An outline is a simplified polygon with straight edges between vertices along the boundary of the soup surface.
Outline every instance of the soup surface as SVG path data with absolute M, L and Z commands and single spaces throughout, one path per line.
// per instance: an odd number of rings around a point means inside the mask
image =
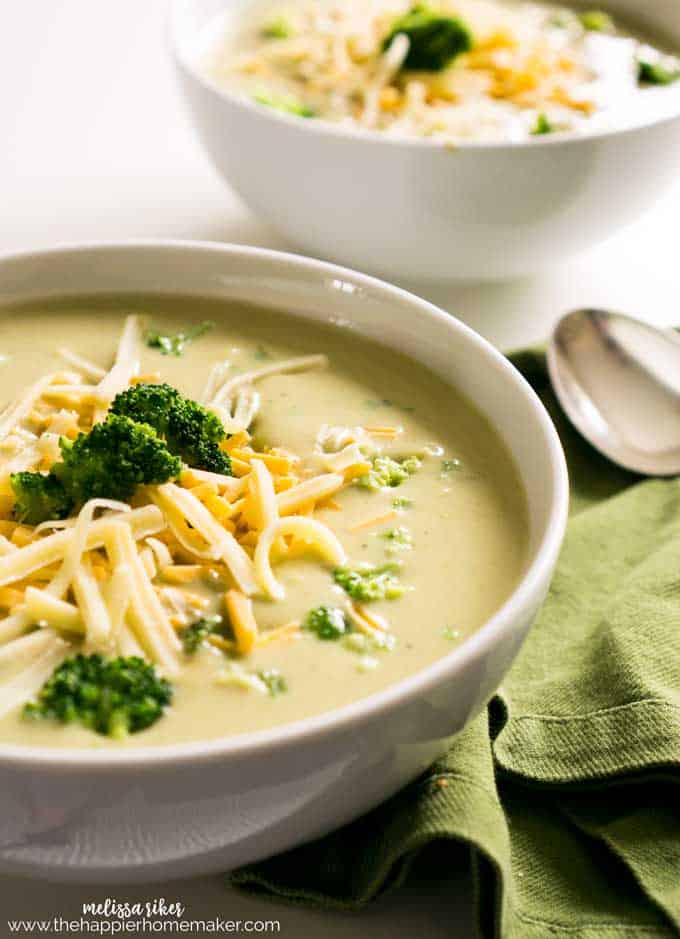
M 515 141 L 562 131 L 583 132 L 620 126 L 654 117 L 654 110 L 669 107 L 680 92 L 670 88 L 680 75 L 680 62 L 622 27 L 603 11 L 577 11 L 561 6 L 491 0 L 453 0 L 413 5 L 402 0 L 267 0 L 263 3 L 235 5 L 208 30 L 201 68 L 221 87 L 243 91 L 261 104 L 302 117 L 399 136 L 432 138 L 451 143 L 488 140 Z
M 525 563 L 528 527 L 525 500 L 515 468 L 500 439 L 472 405 L 418 364 L 338 327 L 314 325 L 286 315 L 224 303 L 147 297 L 49 302 L 3 313 L 0 323 L 0 395 L 24 403 L 0 417 L 0 604 L 0 741 L 52 747 L 123 747 L 172 743 L 244 733 L 336 708 L 393 684 L 445 655 L 486 620 L 514 589 Z M 110 495 L 92 482 L 113 469 L 115 496 L 120 500 L 124 441 L 80 476 L 82 459 L 93 460 L 94 442 L 86 450 L 73 439 L 111 425 L 110 412 L 160 381 L 205 404 L 230 433 L 216 445 L 222 471 L 215 472 L 215 450 L 195 447 L 189 458 L 179 426 L 159 425 L 159 409 L 147 417 L 158 431 L 155 445 L 180 453 L 184 464 L 163 482 L 164 468 L 155 467 L 155 482 L 137 479 L 126 505 L 86 501 L 92 496 Z M 64 710 L 61 686 L 39 697 L 47 677 L 79 654 L 102 656 L 88 682 L 101 680 L 101 662 L 138 655 L 172 687 L 161 703 L 145 699 L 131 722 L 97 698 L 83 724 L 82 700 L 72 688 Z M 57 497 L 71 499 L 54 528 L 54 501 L 35 503 L 29 483 L 55 465 Z

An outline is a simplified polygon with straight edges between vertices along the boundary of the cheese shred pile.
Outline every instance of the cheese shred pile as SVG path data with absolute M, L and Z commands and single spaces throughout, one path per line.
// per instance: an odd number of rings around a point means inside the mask
M 246 88 L 256 101 L 292 114 L 403 137 L 427 137 L 455 143 L 467 140 L 521 139 L 550 129 L 580 129 L 600 107 L 599 51 L 606 41 L 628 44 L 632 41 L 613 35 L 595 35 L 577 14 L 564 8 L 529 3 L 511 4 L 485 0 L 448 0 L 425 5 L 395 0 L 331 0 L 321 3 L 310 0 L 286 4 L 284 0 L 267 16 L 251 16 L 246 28 L 234 38 L 227 36 L 219 48 L 212 47 L 205 61 L 206 72 L 220 85 Z M 406 32 L 394 33 L 395 27 L 411 11 L 417 14 L 425 7 L 463 22 L 471 37 L 471 45 L 443 67 L 420 68 L 408 64 L 414 41 Z M 623 81 L 634 87 L 634 62 L 631 54 Z
M 223 420 L 227 435 L 221 446 L 231 457 L 232 477 L 185 466 L 175 481 L 138 488 L 130 504 L 106 499 L 91 499 L 71 517 L 30 526 L 15 519 L 11 474 L 20 471 L 47 471 L 60 457 L 59 438 L 73 439 L 104 419 L 115 395 L 138 383 L 158 381 L 158 376 L 140 374 L 140 325 L 133 315 L 126 320 L 114 363 L 108 372 L 67 350 L 60 350 L 69 368 L 44 376 L 0 415 L 0 716 L 33 697 L 61 660 L 77 652 L 142 657 L 171 679 L 189 663 L 182 641 L 182 631 L 214 610 L 214 597 L 218 596 L 227 630 L 210 635 L 207 643 L 230 655 L 247 656 L 254 648 L 298 634 L 300 623 L 285 623 L 261 632 L 252 607 L 254 598 L 281 599 L 286 592 L 275 571 L 279 562 L 306 555 L 333 569 L 346 563 L 345 550 L 334 533 L 315 516 L 319 508 L 334 507 L 333 497 L 368 469 L 363 429 L 323 429 L 312 469 L 285 449 L 254 449 L 248 428 L 259 408 L 258 382 L 267 375 L 325 367 L 325 356 L 311 356 L 280 362 L 227 380 L 227 364 L 212 370 L 202 402 Z M 366 629 L 385 628 L 368 621 L 366 612 L 352 611 Z

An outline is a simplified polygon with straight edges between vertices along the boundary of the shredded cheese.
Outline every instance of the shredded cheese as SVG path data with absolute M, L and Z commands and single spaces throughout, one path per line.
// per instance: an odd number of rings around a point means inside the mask
M 140 560 L 130 528 L 121 522 L 111 522 L 107 530 L 107 552 L 114 567 L 125 566 L 129 569 L 132 586 L 129 603 L 128 618 L 136 638 L 155 662 L 169 675 L 176 675 L 179 670 L 177 655 L 181 645 L 169 621 L 166 613 L 148 577 Z
M 251 598 L 282 599 L 286 594 L 271 565 L 312 553 L 332 567 L 347 562 L 342 545 L 331 529 L 314 517 L 319 509 L 342 506 L 331 498 L 367 467 L 368 433 L 362 428 L 322 428 L 310 463 L 284 448 L 255 447 L 248 429 L 261 403 L 255 384 L 270 376 L 326 366 L 325 355 L 305 356 L 271 364 L 231 378 L 226 362 L 212 369 L 203 400 L 222 420 L 230 435 L 221 445 L 232 461 L 233 477 L 185 465 L 177 482 L 138 487 L 131 504 L 100 498 L 88 500 L 73 518 L 48 520 L 34 526 L 16 522 L 10 474 L 19 470 L 46 471 L 60 458 L 60 436 L 74 438 L 105 417 L 113 396 L 141 380 L 158 380 L 158 376 L 140 376 L 140 323 L 131 315 L 125 324 L 112 368 L 108 372 L 65 348 L 59 352 L 78 372 L 56 372 L 37 382 L 0 416 L 0 610 L 8 612 L 0 622 L 0 716 L 33 696 L 61 659 L 74 652 L 143 656 L 170 678 L 186 667 L 179 630 L 212 612 L 220 595 L 234 637 L 213 633 L 206 640 L 216 653 L 244 657 L 273 642 L 299 639 L 302 630 L 298 620 L 260 634 Z M 268 693 L 268 684 L 255 673 L 234 664 L 218 680 Z M 388 625 L 358 606 L 350 612 L 364 632 L 386 630 Z M 393 428 L 375 427 L 374 433 L 391 436 Z
M 74 538 L 74 529 L 67 529 L 28 544 L 14 553 L 0 557 L 0 586 L 27 578 L 39 570 L 64 559 Z M 166 526 L 166 522 L 158 508 L 152 505 L 147 505 L 120 516 L 134 539 L 141 539 L 162 531 Z M 89 527 L 84 549 L 89 550 L 102 547 L 113 526 L 121 523 L 105 517 L 93 522 Z
M 28 619 L 35 624 L 45 623 L 55 630 L 83 635 L 85 629 L 83 619 L 79 607 L 56 597 L 48 591 L 29 586 L 25 592 L 25 612 Z
M 95 393 L 99 406 L 95 414 L 95 422 L 105 419 L 108 408 L 116 395 L 127 388 L 134 377 L 140 372 L 140 348 L 141 340 L 139 320 L 137 316 L 132 315 L 127 317 L 118 347 L 113 367 L 101 380 L 97 386 Z
M 291 488 L 277 494 L 276 498 L 279 514 L 283 516 L 294 514 L 302 507 L 314 502 L 320 501 L 333 495 L 345 486 L 344 476 L 337 474 L 324 474 L 306 480 Z
M 200 557 L 223 561 L 228 568 L 237 585 L 249 597 L 258 591 L 251 560 L 230 532 L 226 531 L 199 500 L 188 491 L 171 483 L 149 489 L 152 500 L 166 511 L 168 522 L 176 537 L 186 548 Z M 198 547 L 187 538 L 187 534 L 177 523 L 179 517 L 186 527 L 187 522 L 192 526 L 194 535 L 198 534 L 203 541 L 203 547 Z
M 0 718 L 24 703 L 36 694 L 44 683 L 50 676 L 55 668 L 68 653 L 69 645 L 57 637 L 53 631 L 44 629 L 45 641 L 45 646 L 37 657 L 24 669 L 10 681 L 0 686 Z
M 258 628 L 253 611 L 252 601 L 239 591 L 231 589 L 225 595 L 225 605 L 234 634 L 237 652 L 242 655 L 246 655 L 251 652 L 258 638 Z
M 262 532 L 257 544 L 254 560 L 256 573 L 263 591 L 272 598 L 279 600 L 285 598 L 285 588 L 275 577 L 271 566 L 270 555 L 272 547 L 276 539 L 282 536 L 291 535 L 301 540 L 317 551 L 332 566 L 341 566 L 346 563 L 346 556 L 341 544 L 328 527 L 313 518 L 298 516 L 292 516 L 275 522 Z
M 28 388 L 20 399 L 7 409 L 0 417 L 0 441 L 15 429 L 18 424 L 27 417 L 45 390 L 58 376 L 54 374 L 48 374 Z
M 58 351 L 61 357 L 70 364 L 74 366 L 88 377 L 97 380 L 103 379 L 106 374 L 106 370 L 68 349 L 62 346 Z
M 111 636 L 112 628 L 108 609 L 101 592 L 98 582 L 94 576 L 89 558 L 84 558 L 73 576 L 72 586 L 77 605 L 85 624 L 85 635 L 86 645 L 94 649 L 99 649 L 106 646 Z
M 235 390 L 244 385 L 250 385 L 265 378 L 278 374 L 288 374 L 315 368 L 322 368 L 328 365 L 327 355 L 311 355 L 291 359 L 275 363 L 238 375 L 223 383 L 212 399 L 212 404 L 221 405 L 228 400 Z
M 274 487 L 272 477 L 264 462 L 254 458 L 251 462 L 251 487 L 250 496 L 253 502 L 253 509 L 255 517 L 255 527 L 260 530 L 264 529 L 275 523 L 279 516 L 277 498 Z

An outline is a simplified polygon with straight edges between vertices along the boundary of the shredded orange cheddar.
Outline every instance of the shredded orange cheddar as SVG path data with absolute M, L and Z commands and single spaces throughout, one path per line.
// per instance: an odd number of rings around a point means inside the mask
M 10 587 L 0 587 L 0 607 L 4 609 L 9 609 L 23 601 L 24 597 L 24 591 L 22 590 Z
M 236 649 L 239 654 L 246 655 L 251 652 L 258 635 L 258 628 L 254 615 L 251 600 L 238 590 L 232 589 L 227 591 L 224 598 L 225 606 L 235 638 Z
M 301 633 L 300 623 L 297 619 L 281 626 L 259 634 L 257 639 L 256 646 L 261 647 L 276 641 L 285 641 L 290 642 L 300 637 Z
M 231 653 L 235 652 L 237 648 L 235 643 L 225 637 L 218 634 L 212 634 L 207 637 L 207 642 L 214 647 L 219 649 L 224 652 Z
M 404 428 L 384 425 L 378 426 L 366 426 L 362 429 L 373 436 L 396 437 L 403 432 Z
M 358 463 L 354 464 L 343 471 L 343 475 L 346 481 L 350 481 L 366 474 L 370 471 L 372 465 L 368 462 Z
M 222 448 L 230 454 L 235 449 L 241 448 L 247 445 L 250 440 L 250 434 L 246 431 L 242 431 L 231 436 L 222 444 Z
M 17 525 L 12 534 L 10 540 L 19 547 L 23 547 L 31 542 L 33 537 L 33 532 L 31 528 L 21 525 Z
M 131 382 L 132 385 L 145 384 L 153 384 L 160 383 L 161 379 L 161 376 L 159 372 L 152 372 L 132 377 Z
M 299 482 L 299 479 L 294 476 L 286 475 L 284 476 L 279 476 L 274 478 L 274 487 L 276 492 L 280 492 L 285 491 L 291 488 Z
M 169 583 L 178 584 L 183 584 L 194 581 L 198 579 L 206 574 L 206 566 L 197 564 L 173 564 L 163 568 L 160 573 L 163 580 Z
M 396 511 L 392 510 L 382 515 L 374 517 L 361 522 L 350 527 L 347 530 L 352 533 L 379 526 L 393 520 L 398 514 Z

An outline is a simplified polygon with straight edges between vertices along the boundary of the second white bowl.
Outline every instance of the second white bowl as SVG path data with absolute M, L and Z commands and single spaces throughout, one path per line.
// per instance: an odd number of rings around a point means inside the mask
M 400 140 L 369 132 L 349 132 L 329 124 L 292 118 L 215 87 L 202 75 L 198 62 L 204 28 L 225 8 L 225 0 L 173 0 L 170 37 L 183 91 L 198 135 L 216 167 L 245 201 L 306 252 L 396 279 L 434 280 L 508 278 L 533 272 L 598 243 L 638 217 L 676 179 L 680 136 L 680 88 L 670 89 L 662 118 L 650 116 L 634 127 L 583 136 L 564 134 L 511 144 L 467 144 L 454 150 L 428 140 Z M 624 21 L 645 18 L 649 31 L 680 47 L 680 4 L 669 2 L 649 4 L 642 11 L 638 0 L 614 0 L 606 6 Z M 251 0 L 235 0 L 246 8 Z

